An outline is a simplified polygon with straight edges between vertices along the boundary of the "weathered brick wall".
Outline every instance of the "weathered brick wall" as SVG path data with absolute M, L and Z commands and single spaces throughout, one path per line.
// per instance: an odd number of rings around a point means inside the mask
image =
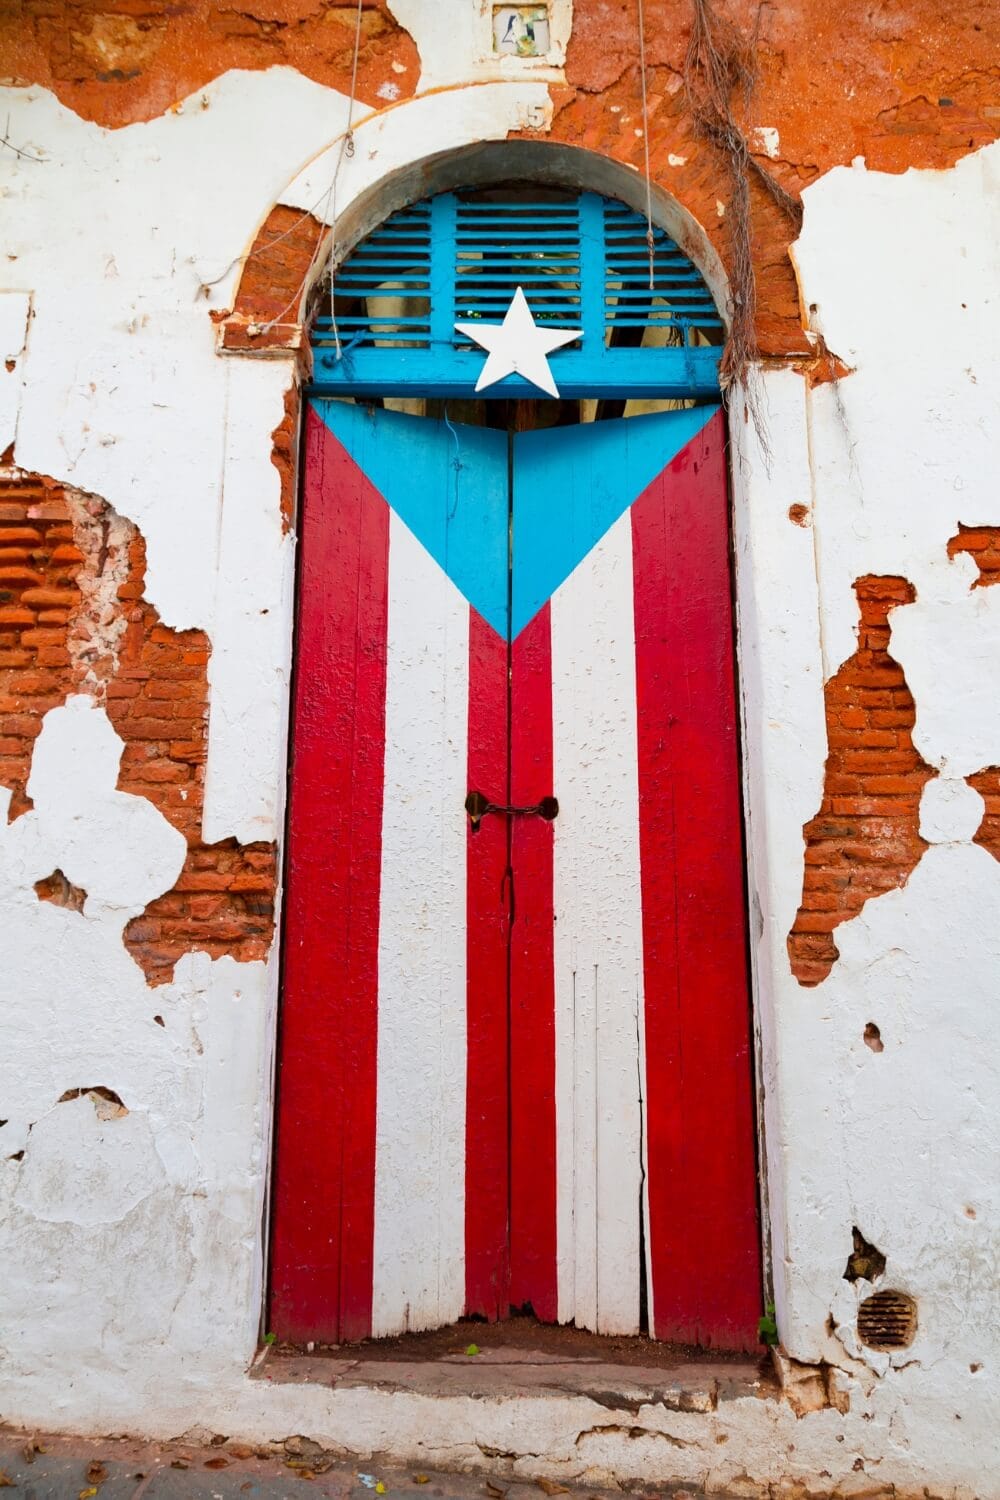
M 125 745 L 120 784 L 151 799 L 188 838 L 190 855 L 178 885 L 129 926 L 127 940 L 149 974 L 163 979 L 188 946 L 257 957 L 270 935 L 274 850 L 201 844 L 208 643 L 198 632 L 170 632 L 143 599 L 142 539 L 132 536 L 123 560 L 102 532 L 109 518 L 39 478 L 13 478 L 5 491 L 10 528 L 0 583 L 0 688 L 5 706 L 0 777 L 14 789 L 12 813 L 23 810 L 30 749 L 45 712 L 76 687 L 100 694 Z M 758 337 L 763 354 L 789 359 L 811 380 L 849 373 L 821 343 L 806 337 L 798 285 L 787 249 L 799 230 L 794 209 L 804 186 L 859 155 L 878 171 L 947 167 L 999 134 L 994 34 L 977 6 L 944 9 L 934 0 L 912 0 L 904 18 L 875 20 L 861 0 L 760 10 L 755 0 L 715 0 L 701 9 L 744 54 L 754 82 L 741 124 L 747 131 Z M 340 91 L 350 87 L 356 8 L 320 0 L 276 0 L 238 13 L 212 0 L 180 7 L 109 0 L 27 0 L 0 13 L 0 44 L 8 76 L 18 84 L 41 83 L 86 118 L 113 128 L 156 117 L 227 70 L 286 65 Z M 904 580 L 864 579 L 857 585 L 862 616 L 858 651 L 826 687 L 829 751 L 822 808 L 807 827 L 804 895 L 788 947 L 800 981 L 818 983 L 837 956 L 832 932 L 870 896 L 904 881 L 923 848 L 916 826 L 920 790 L 931 773 L 912 745 L 913 701 L 889 649 L 889 609 L 906 601 Z M 695 125 L 685 60 L 696 11 L 691 0 L 669 0 L 646 9 L 647 118 L 643 121 L 636 8 L 603 0 L 576 0 L 564 85 L 552 86 L 553 119 L 543 138 L 579 146 L 641 169 L 648 144 L 652 176 L 699 220 L 728 267 L 734 254 L 733 163 Z M 228 349 L 297 348 L 296 303 L 323 230 L 312 216 L 277 206 L 255 232 L 232 309 L 215 313 Z M 382 0 L 363 0 L 357 93 L 361 105 L 374 108 L 412 95 L 421 69 L 415 43 Z M 272 441 L 285 525 L 294 518 L 298 392 L 292 387 Z M 989 528 L 963 528 L 953 546 L 976 555 L 984 583 L 994 581 L 996 538 Z M 988 769 L 978 774 L 989 805 L 979 840 L 1000 855 L 1000 794 Z M 107 601 L 92 580 L 108 575 L 102 546 L 119 570 L 116 620 L 99 622 Z
M 42 82 L 78 113 L 112 127 L 156 117 L 228 69 L 258 69 L 285 65 L 346 92 L 351 82 L 356 4 L 323 0 L 267 0 L 266 4 L 241 8 L 214 0 L 188 0 L 182 5 L 163 0 L 22 0 L 17 5 L 0 7 L 0 48 L 4 73 L 20 81 Z M 406 97 L 415 87 L 420 65 L 413 42 L 392 15 L 385 0 L 364 0 L 358 79 L 359 98 L 374 104 L 378 88 L 392 85 L 395 97 Z
M 0 783 L 12 787 L 11 818 L 30 807 L 26 792 L 33 744 L 45 714 L 73 692 L 87 691 L 100 699 L 125 745 L 118 784 L 120 790 L 148 798 L 187 839 L 189 852 L 177 884 L 125 927 L 125 944 L 153 984 L 170 979 L 178 957 L 192 949 L 244 960 L 265 957 L 272 938 L 276 864 L 273 844 L 240 845 L 234 838 L 206 846 L 201 835 L 207 734 L 209 641 L 202 630 L 176 631 L 162 624 L 156 610 L 143 597 L 146 561 L 143 537 L 95 497 L 81 495 L 39 476 L 10 471 L 0 476 L 0 714 Z M 41 899 L 67 899 L 56 881 L 38 891 Z
M 62 489 L 32 475 L 0 480 L 0 724 L 0 784 L 12 790 L 10 813 L 12 819 L 31 805 L 25 792 L 34 741 L 40 731 L 45 713 L 62 702 L 73 687 L 67 638 L 69 621 L 81 598 L 75 579 L 84 555 L 78 549 Z
M 773 180 L 795 205 L 804 187 L 832 168 L 863 156 L 872 170 L 896 172 L 912 167 L 943 168 L 1000 135 L 1000 111 L 996 99 L 996 28 L 985 24 L 982 5 L 943 7 L 935 0 L 910 0 L 903 15 L 874 17 L 864 0 L 806 0 L 793 7 L 760 7 L 756 0 L 717 0 L 703 7 L 725 38 L 734 35 L 756 77 L 745 119 L 751 154 L 750 184 L 759 345 L 766 355 L 814 354 L 803 334 L 797 283 L 787 250 L 799 227 L 765 186 Z M 154 118 L 229 69 L 287 66 L 343 92 L 350 88 L 356 7 L 319 0 L 272 0 L 240 10 L 209 0 L 178 6 L 151 0 L 138 12 L 130 0 L 28 0 L 0 9 L 0 50 L 6 75 L 17 84 L 42 83 L 82 116 L 112 127 Z M 666 0 L 646 7 L 647 97 L 652 177 L 695 214 L 727 264 L 733 252 L 732 168 L 719 148 L 696 133 L 686 90 L 685 59 L 695 14 L 692 0 Z M 576 0 L 563 85 L 553 85 L 554 120 L 544 138 L 583 147 L 641 169 L 644 157 L 636 7 L 610 0 Z M 412 96 L 421 71 L 416 45 L 382 0 L 364 0 L 357 83 L 358 101 L 370 108 Z M 779 148 L 772 155 L 756 127 L 778 132 Z
M 958 533 L 948 541 L 947 551 L 950 558 L 965 553 L 971 556 L 979 571 L 979 576 L 973 583 L 973 588 L 990 586 L 1000 583 L 1000 526 L 973 526 L 960 523 Z
M 904 884 L 927 846 L 919 832 L 919 803 L 925 783 L 936 774 L 912 744 L 916 709 L 902 670 L 890 653 L 890 611 L 915 600 L 914 587 L 902 577 L 868 575 L 854 583 L 860 611 L 857 649 L 825 686 L 828 751 L 820 811 L 803 829 L 806 846 L 802 901 L 787 942 L 792 971 L 802 985 L 813 986 L 826 978 L 839 955 L 832 934 L 839 924 L 857 915 L 868 899 Z

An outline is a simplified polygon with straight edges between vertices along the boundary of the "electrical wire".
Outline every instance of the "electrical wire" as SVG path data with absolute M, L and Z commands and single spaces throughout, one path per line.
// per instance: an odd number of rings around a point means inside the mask
M 649 289 L 652 293 L 655 289 L 654 246 L 654 233 L 653 229 L 648 110 L 645 35 L 644 0 L 638 0 L 638 24 L 643 131 L 644 167 L 647 229 L 646 237 L 649 271 Z
M 356 90 L 361 37 L 363 0 L 357 0 L 356 21 L 351 80 L 346 129 L 342 135 L 332 177 L 328 188 L 316 205 L 323 202 L 322 219 L 331 223 L 330 252 L 330 295 L 332 328 L 338 360 L 342 358 L 343 352 L 333 305 L 334 296 L 333 287 L 336 248 L 334 238 L 337 219 L 337 184 L 344 160 L 354 156 L 353 114 L 356 101 Z M 293 296 L 280 313 L 262 326 L 262 332 L 268 332 L 283 321 L 288 312 L 296 305 L 311 278 L 318 259 L 323 237 L 321 233 L 317 238 L 310 260 Z M 279 236 L 267 246 L 278 243 Z M 294 225 L 283 233 L 291 233 Z

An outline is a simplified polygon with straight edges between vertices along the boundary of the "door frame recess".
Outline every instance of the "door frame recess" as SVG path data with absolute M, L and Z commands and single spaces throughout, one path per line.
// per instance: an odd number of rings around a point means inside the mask
M 469 349 L 452 347 L 448 362 L 431 367 L 425 354 L 415 358 L 389 350 L 398 372 L 388 380 L 383 372 L 388 366 L 370 357 L 376 350 L 363 351 L 357 343 L 344 359 L 331 354 L 331 324 L 322 321 L 321 294 L 314 287 L 312 328 L 313 380 L 303 394 L 330 396 L 421 396 L 472 397 L 478 359 L 469 360 Z M 722 337 L 717 344 L 695 354 L 679 349 L 626 350 L 631 355 L 649 355 L 649 359 L 605 362 L 594 356 L 579 362 L 568 379 L 561 374 L 558 355 L 552 356 L 562 398 L 569 400 L 590 397 L 623 403 L 631 398 L 704 401 L 719 398 L 717 373 Z M 455 160 L 450 171 L 436 172 L 442 192 L 452 194 L 470 182 L 473 188 L 518 177 L 541 185 L 573 186 L 554 159 L 563 154 L 578 158 L 586 153 L 534 143 L 509 144 L 499 158 L 493 145 L 479 151 L 479 170 L 471 170 L 476 152 L 461 153 L 466 170 Z M 414 204 L 405 191 L 395 207 L 385 208 L 401 195 L 398 180 L 393 193 L 379 190 L 382 212 L 376 221 L 375 193 L 355 203 L 349 215 L 357 232 L 350 236 L 350 248 L 338 252 L 340 267 L 347 267 L 355 251 L 363 251 L 367 235 L 361 232 L 367 222 L 374 230 Z M 757 1096 L 758 1193 L 766 1279 L 769 1283 L 766 1202 L 762 1160 L 762 1123 L 760 1101 Z M 545 398 L 515 376 L 483 394 L 488 399 Z M 748 956 L 747 964 L 755 1072 L 759 1072 L 759 1041 L 754 1000 L 754 970 Z M 743 803 L 741 823 L 744 881 L 747 885 L 745 783 L 740 725 L 737 740 Z M 722 269 L 709 253 L 702 283 L 706 290 L 723 282 Z M 614 194 L 607 193 L 608 183 L 601 184 L 603 196 L 621 203 L 622 186 L 614 163 L 607 162 L 608 173 L 615 175 Z M 523 173 L 513 165 L 519 157 L 528 171 L 539 161 L 539 152 L 548 159 L 546 172 Z M 591 220 L 601 200 L 589 186 L 583 195 Z M 680 233 L 674 224 L 674 249 L 682 256 L 681 243 L 687 243 L 690 257 L 692 235 Z M 735 577 L 730 524 L 730 579 L 735 622 Z M 590 274 L 590 295 L 605 293 Z M 444 319 L 437 318 L 435 340 L 443 331 Z M 449 298 L 446 320 L 453 321 L 454 306 Z M 686 257 L 688 265 L 701 276 L 695 259 Z M 726 318 L 719 316 L 717 327 L 724 335 Z M 293 749 L 290 741 L 288 765 L 290 777 Z M 738 659 L 734 664 L 739 699 Z M 683 220 L 683 211 L 676 205 L 678 219 Z M 270 1272 L 270 1255 L 266 1258 L 266 1273 Z M 710 293 L 718 305 L 718 290 Z M 278 1055 L 280 1059 L 280 1005 Z M 745 912 L 750 910 L 745 891 Z M 704 240 L 696 247 L 704 253 Z

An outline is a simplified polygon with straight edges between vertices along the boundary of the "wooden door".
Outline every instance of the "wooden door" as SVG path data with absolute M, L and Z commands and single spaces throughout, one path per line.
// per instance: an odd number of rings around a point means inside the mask
M 515 440 L 512 622 L 515 711 L 512 728 L 516 780 L 544 743 L 549 764 L 519 781 L 517 798 L 530 800 L 549 777 L 559 804 L 551 845 L 554 1121 L 558 1320 L 608 1333 L 635 1332 L 645 1305 L 649 1332 L 658 1338 L 735 1349 L 755 1348 L 760 1286 L 753 1103 L 723 415 L 714 407 L 519 434 Z M 530 674 L 527 658 L 547 660 L 547 734 L 518 732 L 519 671 Z M 515 828 L 515 887 L 525 862 L 537 868 L 543 829 L 519 820 Z M 515 988 L 513 1015 L 525 1001 Z
M 645 1313 L 654 1336 L 735 1348 L 754 1347 L 759 1280 L 722 416 L 712 408 L 516 435 L 314 400 L 308 418 L 294 733 L 270 1326 L 283 1337 L 334 1341 L 441 1325 L 467 1313 L 498 1319 L 514 1308 L 600 1331 L 638 1332 Z M 473 821 L 464 808 L 470 791 L 495 808 Z M 555 820 L 522 811 L 557 797 Z

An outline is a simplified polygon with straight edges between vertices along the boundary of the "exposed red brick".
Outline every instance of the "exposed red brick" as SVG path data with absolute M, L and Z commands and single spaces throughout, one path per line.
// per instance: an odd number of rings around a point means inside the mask
M 142 966 L 149 982 L 154 985 L 171 980 L 177 959 L 194 949 L 218 957 L 228 955 L 240 961 L 260 960 L 267 955 L 273 937 L 276 860 L 274 845 L 263 843 L 241 845 L 232 839 L 213 845 L 193 843 L 179 879 L 173 889 L 149 904 L 141 915 L 128 924 L 123 935 L 127 948 Z M 252 856 L 266 860 L 264 868 L 248 864 Z M 209 869 L 200 863 L 207 855 L 211 862 Z
M 16 550 L 24 554 L 24 564 L 0 568 L 0 682 L 0 697 L 4 704 L 0 745 L 0 783 L 12 790 L 9 815 L 11 820 L 32 806 L 26 792 L 33 747 L 45 714 L 63 701 L 75 687 L 66 646 L 67 627 L 42 626 L 46 598 L 52 594 L 76 604 L 82 597 L 74 581 L 82 563 L 65 554 L 65 534 L 71 518 L 63 489 L 40 476 L 14 472 L 0 479 L 0 558 Z M 48 660 L 47 651 L 53 645 L 64 648 L 58 661 Z
M 792 368 L 803 375 L 810 390 L 823 384 L 835 382 L 854 373 L 853 368 L 829 350 L 822 336 L 814 336 L 817 340 L 817 349 L 810 359 L 797 359 L 792 362 Z
M 913 0 L 916 8 L 903 29 L 874 20 L 860 0 L 832 8 L 822 0 L 761 12 L 755 0 L 716 1 L 747 36 L 756 35 L 757 84 L 746 128 L 752 145 L 758 121 L 779 130 L 780 157 L 773 161 L 759 148 L 749 182 L 759 350 L 764 359 L 790 360 L 812 386 L 844 378 L 851 368 L 804 331 L 798 284 L 788 251 L 799 227 L 763 184 L 769 177 L 796 203 L 803 187 L 833 167 L 863 155 L 872 169 L 897 172 L 912 167 L 946 167 L 1000 134 L 993 41 L 972 5 L 944 11 L 931 0 Z M 576 0 L 564 85 L 552 86 L 554 117 L 551 130 L 523 134 L 583 148 L 641 170 L 645 163 L 635 7 L 606 0 Z M 731 178 L 728 163 L 694 131 L 682 75 L 691 26 L 691 0 L 665 0 L 647 10 L 648 112 L 651 176 L 701 224 L 725 266 L 732 258 Z M 224 348 L 254 352 L 307 351 L 295 307 L 322 226 L 278 207 L 262 227 L 243 274 L 236 305 L 221 331 Z M 816 71 L 815 55 L 834 57 L 837 65 Z
M 163 625 L 155 608 L 143 598 L 146 558 L 144 538 L 95 497 L 82 497 L 40 476 L 16 472 L 0 480 L 0 553 L 13 542 L 29 552 L 30 567 L 0 584 L 0 656 L 0 784 L 12 788 L 11 818 L 31 807 L 25 791 L 33 747 L 46 713 L 73 692 L 88 691 L 101 700 L 124 745 L 118 784 L 121 790 L 148 798 L 185 837 L 190 850 L 177 884 L 125 928 L 125 944 L 153 984 L 169 980 L 178 957 L 192 949 L 244 960 L 266 956 L 272 938 L 276 873 L 274 845 L 258 843 L 242 846 L 233 839 L 206 846 L 201 835 L 207 732 L 209 640 L 200 630 L 176 631 Z M 94 627 L 92 600 L 102 605 L 101 576 L 118 578 L 119 623 Z M 84 898 L 58 871 L 35 887 L 40 898 L 79 909 Z M 58 623 L 41 624 L 56 596 L 64 606 Z M 211 908 L 198 898 L 206 888 L 215 893 Z
M 283 529 L 287 533 L 294 523 L 296 504 L 296 478 L 297 440 L 299 429 L 300 395 L 298 386 L 293 383 L 286 391 L 284 399 L 284 417 L 272 433 L 272 462 L 278 471 L 280 479 L 280 505 Z
M 973 841 L 985 849 L 1000 862 L 1000 766 L 991 766 L 967 777 L 968 783 L 984 798 L 985 806 L 984 815 Z
M 946 167 L 1000 135 L 995 28 L 984 22 L 983 6 L 974 0 L 944 8 L 935 0 L 914 0 L 894 13 L 874 10 L 862 0 L 804 0 L 793 6 L 760 6 L 757 0 L 713 0 L 713 8 L 756 42 L 751 52 L 759 74 L 746 127 L 753 149 L 755 124 L 770 126 L 779 132 L 779 157 L 773 161 L 758 147 L 754 162 L 796 200 L 803 187 L 834 167 L 864 156 L 870 170 L 887 172 Z M 612 0 L 576 0 L 566 68 L 567 89 L 559 89 L 551 138 L 582 146 L 635 166 L 642 166 L 642 108 L 636 6 Z M 718 216 L 716 204 L 731 202 L 730 172 L 714 147 L 693 137 L 682 79 L 692 24 L 691 0 L 664 0 L 645 7 L 650 159 L 655 180 L 694 214 L 727 265 L 730 253 L 728 215 Z M 751 176 L 752 238 L 757 288 L 757 337 L 763 355 L 815 357 L 803 334 L 797 282 L 787 250 L 798 227 Z M 832 365 L 820 360 L 806 375 L 819 381 L 840 377 Z
M 860 611 L 857 649 L 825 687 L 828 750 L 821 807 L 804 829 L 805 848 L 802 901 L 787 942 L 792 971 L 802 986 L 813 986 L 826 978 L 839 954 L 832 935 L 837 925 L 857 915 L 870 898 L 905 884 L 927 846 L 919 832 L 919 804 L 924 785 L 936 774 L 912 744 L 916 710 L 901 667 L 890 654 L 890 611 L 915 600 L 915 589 L 904 577 L 868 575 L 854 583 Z
M 87 897 L 86 891 L 70 882 L 61 869 L 57 869 L 49 876 L 34 883 L 34 889 L 39 899 L 78 912 L 82 911 Z
M 972 587 L 985 587 L 1000 583 L 1000 526 L 978 525 L 966 525 L 960 523 L 957 535 L 951 538 L 947 545 L 948 557 L 953 558 L 960 553 L 967 553 L 972 556 L 979 571 L 979 577 L 973 583 Z
M 299 301 L 304 281 L 318 244 L 325 231 L 323 224 L 313 216 L 279 204 L 271 210 L 256 236 L 241 275 L 236 304 L 226 323 L 227 335 L 231 324 L 243 330 L 249 347 L 256 347 L 255 342 L 263 335 L 256 333 L 245 334 L 247 328 L 261 328 L 274 321 L 281 327 L 296 324 Z
M 976 563 L 979 576 L 974 580 L 972 588 L 1000 585 L 1000 526 L 984 525 L 968 525 L 960 523 L 958 532 L 947 544 L 948 556 L 952 558 L 961 553 L 968 553 Z M 984 815 L 973 841 L 986 849 L 995 858 L 1000 860 L 1000 765 L 983 769 L 967 778 L 968 784 L 983 796 L 985 803 Z
M 240 6 L 221 0 L 71 0 L 21 0 L 17 5 L 0 7 L 0 50 L 7 82 L 44 84 L 75 112 L 104 126 L 116 127 L 157 117 L 229 69 L 294 68 L 311 78 L 347 93 L 351 84 L 357 5 L 333 0 L 243 0 Z M 359 99 L 374 105 L 380 88 L 390 85 L 403 97 L 413 93 L 419 74 L 419 58 L 413 41 L 392 15 L 385 0 L 364 0 L 357 84 Z

